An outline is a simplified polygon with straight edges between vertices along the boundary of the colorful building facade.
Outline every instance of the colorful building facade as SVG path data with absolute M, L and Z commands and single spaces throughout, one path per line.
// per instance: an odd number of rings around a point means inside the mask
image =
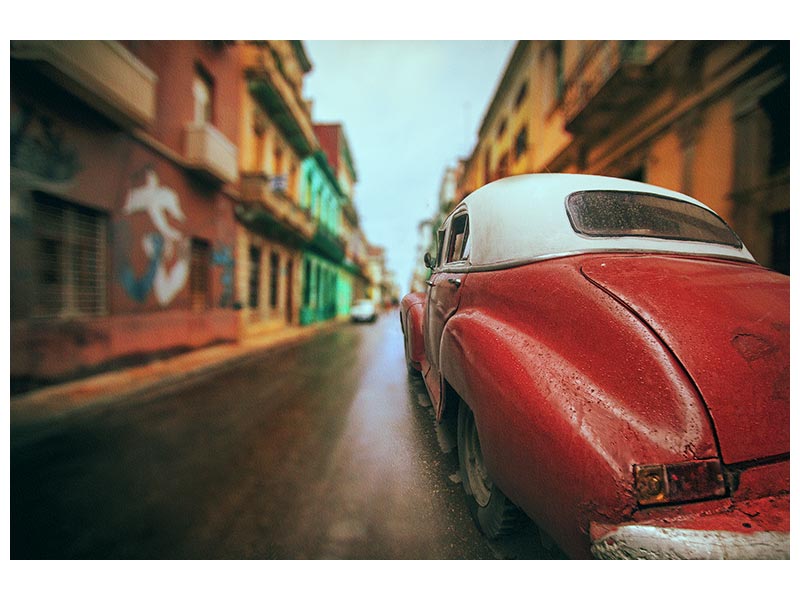
M 239 86 L 241 102 L 241 132 L 240 139 L 241 197 L 236 206 L 237 228 L 237 252 L 236 285 L 243 336 L 256 335 L 300 323 L 304 247 L 313 239 L 316 229 L 308 210 L 301 205 L 301 177 L 303 161 L 317 150 L 318 146 L 312 127 L 309 107 L 302 95 L 303 77 L 312 69 L 301 42 L 285 41 L 239 43 L 242 75 Z
M 341 212 L 342 194 L 337 179 L 329 165 L 324 152 L 320 150 L 303 162 L 301 206 L 308 211 L 315 226 L 315 234 L 305 248 L 303 256 L 303 297 L 301 306 L 300 323 L 304 325 L 337 317 L 342 306 L 349 307 L 351 299 L 349 295 L 345 298 L 339 298 L 341 264 L 345 255 L 345 248 L 341 236 Z
M 238 87 L 237 55 L 228 44 L 205 42 L 63 42 L 29 41 L 11 43 L 11 389 L 104 369 L 146 355 L 151 357 L 237 338 L 238 328 L 234 305 L 233 274 L 236 228 L 229 186 L 237 181 Z
M 352 199 L 356 175 L 340 123 L 322 148 L 311 123 L 310 104 L 303 97 L 303 79 L 312 67 L 301 42 L 280 40 L 255 42 L 174 41 L 15 41 L 11 43 L 10 242 L 12 392 L 221 342 L 348 314 L 351 301 L 364 291 L 365 240 Z
M 517 44 L 483 118 L 474 150 L 464 162 L 457 200 L 486 183 L 511 174 L 542 172 L 582 172 L 635 179 L 687 193 L 707 204 L 731 224 L 760 263 L 786 273 L 789 266 L 789 42 L 723 41 L 522 41 Z
M 355 185 L 358 179 L 353 158 L 342 123 L 315 123 L 314 128 L 321 150 L 309 168 L 325 175 L 317 178 L 321 190 L 329 190 L 326 196 L 330 197 L 328 217 L 325 217 L 325 193 L 320 194 L 320 224 L 318 231 L 327 233 L 329 240 L 310 248 L 307 254 L 308 267 L 311 277 L 306 294 L 309 299 L 309 321 L 336 318 L 346 318 L 354 301 L 365 297 L 367 285 L 366 239 L 359 225 L 359 217 L 354 203 Z M 315 294 L 325 302 L 322 313 L 313 304 Z M 325 253 L 325 246 L 331 249 Z

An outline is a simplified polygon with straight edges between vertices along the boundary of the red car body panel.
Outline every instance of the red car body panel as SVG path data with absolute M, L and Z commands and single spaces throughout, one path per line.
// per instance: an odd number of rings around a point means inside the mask
M 583 272 L 591 280 L 618 298 L 644 319 L 677 356 L 692 378 L 709 410 L 715 428 L 724 462 L 730 464 L 789 453 L 789 428 L 776 428 L 775 423 L 789 423 L 789 283 L 786 277 L 758 266 L 734 262 L 693 260 L 673 257 L 652 257 L 647 260 L 632 261 L 623 257 L 604 257 L 583 261 Z
M 414 368 L 421 369 L 421 364 L 424 360 L 425 356 L 424 340 L 421 334 L 421 325 L 424 317 L 425 303 L 425 294 L 421 293 L 412 293 L 407 295 L 402 299 L 400 313 L 402 330 L 405 335 L 406 353 L 406 361 Z M 420 333 L 414 334 L 410 334 L 416 329 Z
M 408 349 L 435 343 L 438 368 L 430 363 L 431 347 L 419 363 L 439 418 L 450 398 L 442 390 L 442 381 L 459 395 L 474 412 L 487 469 L 498 486 L 571 556 L 589 558 L 592 523 L 616 524 L 652 514 L 637 507 L 632 478 L 633 465 L 671 463 L 718 457 L 729 463 L 788 452 L 788 427 L 773 440 L 758 439 L 772 419 L 787 415 L 788 397 L 788 377 L 764 367 L 753 375 L 767 382 L 746 382 L 746 369 L 759 369 L 762 347 L 750 339 L 765 340 L 772 352 L 786 353 L 788 370 L 788 302 L 788 280 L 756 265 L 723 261 L 636 254 L 586 254 L 536 262 L 512 268 L 456 274 L 460 284 L 447 292 L 453 306 L 436 306 L 437 314 L 452 314 L 441 326 L 441 336 L 429 334 L 418 294 L 402 304 Z M 775 484 L 770 477 L 751 475 L 747 465 L 738 470 L 736 483 L 750 498 L 788 491 L 788 482 Z M 742 362 L 742 378 L 724 382 L 731 369 L 713 367 L 734 361 Z M 767 425 L 741 423 L 760 410 L 766 410 Z M 440 271 L 433 287 L 446 285 L 455 275 Z M 691 515 L 703 502 L 668 509 Z M 723 319 L 728 327 L 716 326 L 702 327 Z M 747 397 L 750 408 L 733 405 Z M 788 465 L 788 454 L 780 464 Z

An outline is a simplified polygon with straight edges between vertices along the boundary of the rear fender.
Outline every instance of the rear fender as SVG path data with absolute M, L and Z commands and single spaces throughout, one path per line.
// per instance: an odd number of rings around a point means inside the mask
M 633 464 L 654 464 L 713 457 L 718 453 L 703 405 L 685 372 L 663 345 L 642 322 L 600 290 L 587 283 L 570 264 L 553 265 L 553 282 L 544 293 L 519 294 L 520 282 L 509 279 L 515 274 L 480 274 L 464 292 L 460 310 L 448 322 L 442 338 L 441 354 L 442 376 L 473 411 L 488 472 L 501 489 L 569 553 L 586 554 L 588 547 L 588 529 L 590 521 L 619 522 L 635 511 L 632 471 Z
M 425 355 L 424 346 L 423 324 L 425 311 L 425 294 L 417 292 L 409 294 L 402 299 L 400 312 L 401 324 L 404 335 L 406 358 L 414 368 L 421 370 Z

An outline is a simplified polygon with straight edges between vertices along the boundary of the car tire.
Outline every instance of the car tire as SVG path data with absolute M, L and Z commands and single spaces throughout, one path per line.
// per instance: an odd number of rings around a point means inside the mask
M 474 415 L 465 402 L 460 401 L 458 412 L 457 440 L 460 474 L 470 512 L 478 527 L 487 538 L 494 539 L 509 534 L 524 521 L 524 515 L 519 508 L 514 505 L 492 481 L 486 471 L 482 456 Z

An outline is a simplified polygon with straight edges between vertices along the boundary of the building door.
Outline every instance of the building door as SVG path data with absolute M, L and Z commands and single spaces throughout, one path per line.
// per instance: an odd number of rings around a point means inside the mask
M 293 259 L 289 258 L 286 264 L 287 274 L 286 318 L 287 323 L 291 324 L 293 320 L 293 310 L 294 288 L 294 278 Z

